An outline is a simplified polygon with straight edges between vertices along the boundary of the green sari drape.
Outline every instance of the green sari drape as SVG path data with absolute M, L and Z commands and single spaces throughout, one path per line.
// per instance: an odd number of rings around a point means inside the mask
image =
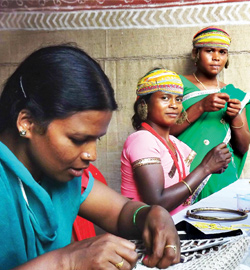
M 230 143 L 231 133 L 230 126 L 226 119 L 226 107 L 216 112 L 205 112 L 181 134 L 177 137 L 182 141 L 192 148 L 197 154 L 191 165 L 190 171 L 194 170 L 200 163 L 204 157 L 211 149 L 224 141 L 227 143 L 229 149 L 232 154 L 232 160 L 224 173 L 220 174 L 214 174 L 210 176 L 209 180 L 198 196 L 197 200 L 204 198 L 232 183 L 240 177 L 246 159 L 247 153 L 243 156 L 238 155 L 234 151 Z M 226 93 L 230 96 L 231 99 L 236 99 L 240 100 L 242 105 L 241 112 L 245 107 L 248 124 L 250 120 L 250 111 L 249 94 L 247 94 L 241 90 L 236 88 L 231 84 L 224 87 L 219 90 L 212 90 L 202 91 L 184 77 L 180 75 L 182 81 L 184 85 L 184 92 L 183 107 L 187 110 L 188 108 L 204 98 L 209 94 L 217 92 Z

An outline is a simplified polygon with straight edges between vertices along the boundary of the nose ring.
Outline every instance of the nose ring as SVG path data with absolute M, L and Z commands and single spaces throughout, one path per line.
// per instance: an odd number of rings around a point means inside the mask
M 83 154 L 88 158 L 90 158 L 90 154 L 86 152 L 86 153 Z

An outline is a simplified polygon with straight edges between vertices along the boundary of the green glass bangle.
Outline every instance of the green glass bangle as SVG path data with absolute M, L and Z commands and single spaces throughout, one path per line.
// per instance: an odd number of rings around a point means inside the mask
M 152 207 L 149 205 L 144 205 L 140 207 L 134 212 L 133 217 L 133 225 L 137 227 L 136 221 L 136 217 L 139 211 L 144 208 L 147 207 Z

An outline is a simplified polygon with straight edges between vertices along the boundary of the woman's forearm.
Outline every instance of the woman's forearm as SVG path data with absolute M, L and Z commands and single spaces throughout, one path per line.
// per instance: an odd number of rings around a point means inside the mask
M 141 237 L 141 233 L 144 223 L 146 216 L 150 209 L 150 207 L 143 207 L 146 203 L 131 201 L 130 201 L 126 203 L 121 211 L 118 222 L 118 231 L 120 236 L 128 238 L 136 238 Z M 136 214 L 136 212 L 141 206 L 142 208 L 137 212 Z M 135 225 L 136 222 L 136 227 Z
M 231 143 L 232 147 L 238 154 L 243 155 L 247 152 L 249 148 L 250 138 L 250 134 L 246 117 L 245 110 L 244 110 L 241 115 L 239 115 L 232 120 L 230 124 L 231 130 L 231 136 L 232 134 Z
M 173 210 L 183 203 L 189 198 L 191 194 L 190 191 L 183 181 L 173 185 L 169 187 L 164 189 L 160 197 L 158 197 L 158 203 L 154 203 L 157 204 L 163 207 L 169 211 Z M 208 172 L 206 172 L 202 166 L 199 166 L 191 172 L 184 180 L 191 189 L 193 193 L 197 187 L 198 187 L 208 174 Z M 145 201 L 148 203 L 151 201 Z
M 158 204 L 170 211 L 174 210 L 178 206 L 184 202 L 195 190 L 205 178 L 207 176 L 213 173 L 217 173 L 227 168 L 228 164 L 231 160 L 231 154 L 225 143 L 221 143 L 208 152 L 201 162 L 184 180 L 185 182 L 182 181 L 167 188 L 163 188 L 157 192 L 151 190 L 143 194 L 143 198 L 145 203 L 152 204 Z

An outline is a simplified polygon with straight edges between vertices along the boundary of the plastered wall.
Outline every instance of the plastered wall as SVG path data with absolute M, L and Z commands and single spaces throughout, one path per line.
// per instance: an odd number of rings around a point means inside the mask
M 123 144 L 128 135 L 133 131 L 130 119 L 133 113 L 133 104 L 136 98 L 135 91 L 138 79 L 153 67 L 162 66 L 182 74 L 193 72 L 193 64 L 190 58 L 192 36 L 201 28 L 210 25 L 216 25 L 225 29 L 232 36 L 232 45 L 230 49 L 230 63 L 229 68 L 220 74 L 220 79 L 227 83 L 231 83 L 246 92 L 250 92 L 250 20 L 247 15 L 250 9 L 250 3 L 242 1 L 238 3 L 217 4 L 194 6 L 162 8 L 158 10 L 150 8 L 131 12 L 131 21 L 124 25 L 113 20 L 98 27 L 76 27 L 72 29 L 66 25 L 63 29 L 52 29 L 46 30 L 36 29 L 35 20 L 28 30 L 23 27 L 19 27 L 2 24 L 0 31 L 0 80 L 1 84 L 25 56 L 41 46 L 69 42 L 75 42 L 99 62 L 110 79 L 114 88 L 119 108 L 114 114 L 107 135 L 98 142 L 98 160 L 94 163 L 101 171 L 112 188 L 120 192 L 120 156 Z M 250 178 L 250 157 L 249 155 L 241 178 Z M 120 10 L 118 15 L 122 18 L 125 11 Z M 0 23 L 3 15 L 0 11 Z

